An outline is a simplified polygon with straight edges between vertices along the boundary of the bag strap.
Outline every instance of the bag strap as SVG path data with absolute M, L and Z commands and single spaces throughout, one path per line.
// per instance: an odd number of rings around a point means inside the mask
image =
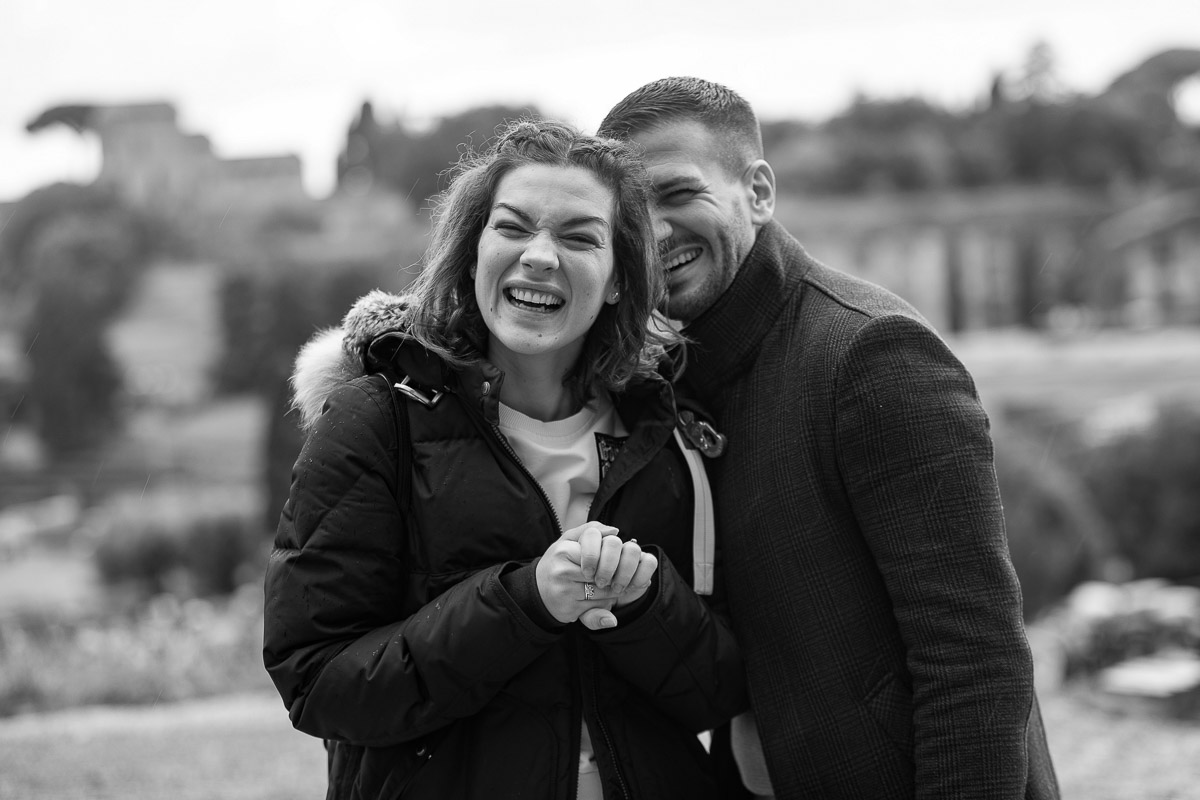
M 412 480 L 412 463 L 411 422 L 407 403 L 397 396 L 396 392 L 401 392 L 401 387 L 406 385 L 407 375 L 401 382 L 391 384 L 392 388 L 397 391 L 392 394 L 397 426 L 398 450 L 398 465 L 397 469 L 400 507 L 402 511 L 407 512 L 411 506 Z
M 713 574 L 715 558 L 715 517 L 712 494 L 700 453 L 688 441 L 687 443 L 677 427 L 672 431 L 687 465 L 693 484 L 693 589 L 699 595 L 711 595 L 713 591 Z
M 406 339 L 398 334 L 385 334 L 372 342 L 364 354 L 364 363 L 369 372 L 382 376 L 389 387 L 393 403 L 398 450 L 397 468 L 398 496 L 401 510 L 407 512 L 411 506 L 412 482 L 412 422 L 410 418 L 409 401 L 415 402 L 430 410 L 434 409 L 445 396 L 444 389 L 432 389 L 419 383 L 400 366 L 402 361 L 424 377 L 441 376 L 440 364 L 435 357 L 422 349 L 416 354 L 413 347 L 406 347 Z
M 704 458 L 716 458 L 722 455 L 726 446 L 726 437 L 720 433 L 683 398 L 677 398 L 677 415 L 673 434 L 689 470 L 693 485 L 694 506 L 693 513 L 693 575 L 694 591 L 701 596 L 713 594 L 716 538 L 713 496 L 704 464 Z

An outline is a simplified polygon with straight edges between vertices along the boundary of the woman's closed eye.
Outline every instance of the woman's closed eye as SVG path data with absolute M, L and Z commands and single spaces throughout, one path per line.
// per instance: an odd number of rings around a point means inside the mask
M 593 235 L 584 233 L 570 233 L 558 238 L 565 242 L 570 246 L 577 249 L 589 249 L 601 246 L 602 242 L 599 238 Z
M 515 237 L 527 235 L 529 232 L 523 227 L 515 223 L 508 221 L 501 221 L 493 224 L 493 229 L 505 236 Z

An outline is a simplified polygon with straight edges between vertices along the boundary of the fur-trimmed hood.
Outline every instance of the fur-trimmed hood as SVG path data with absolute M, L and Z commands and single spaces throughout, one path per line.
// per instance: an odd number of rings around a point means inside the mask
M 360 298 L 346 314 L 340 326 L 320 331 L 302 347 L 295 361 L 291 382 L 293 392 L 292 407 L 299 411 L 301 429 L 308 431 L 320 416 L 326 399 L 338 384 L 351 380 L 365 373 L 363 354 L 368 344 L 382 334 L 406 329 L 409 305 L 407 296 L 375 290 Z

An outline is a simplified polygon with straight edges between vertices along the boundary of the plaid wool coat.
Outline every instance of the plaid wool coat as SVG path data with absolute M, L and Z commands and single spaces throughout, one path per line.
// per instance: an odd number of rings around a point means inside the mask
M 1020 588 L 1009 557 L 988 424 L 970 375 L 923 318 L 907 303 L 877 286 L 832 270 L 812 259 L 778 223 L 765 226 L 729 290 L 685 331 L 695 342 L 682 380 L 710 409 L 729 440 L 727 454 L 711 463 L 722 561 L 717 574 L 725 579 L 772 782 L 779 798 L 1057 798 L 1058 790 L 1034 693 L 1031 656 L 1023 628 Z

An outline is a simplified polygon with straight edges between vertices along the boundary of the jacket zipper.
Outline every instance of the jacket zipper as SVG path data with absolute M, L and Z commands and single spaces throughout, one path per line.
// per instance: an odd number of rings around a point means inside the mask
M 558 516 L 544 489 L 521 460 L 497 424 L 489 421 L 489 424 L 505 451 L 537 490 L 546 508 L 550 513 L 560 537 L 564 532 L 561 521 Z M 595 673 L 590 673 L 593 688 L 592 695 L 593 709 L 599 731 L 612 759 L 614 771 L 622 797 L 629 800 L 630 795 L 622 774 L 611 737 L 603 723 L 595 697 Z M 583 658 L 576 647 L 572 647 L 580 673 L 583 674 Z M 571 782 L 575 789 L 568 796 L 573 796 L 578 790 L 578 769 L 572 773 Z M 576 691 L 582 701 L 584 694 L 581 687 L 577 686 Z M 580 718 L 580 725 L 586 724 L 586 720 Z
M 512 460 L 535 487 L 546 509 L 550 514 L 560 537 L 564 532 L 561 521 L 558 516 L 544 489 L 524 464 L 500 429 L 498 424 L 489 422 L 496 437 Z
M 622 796 L 628 800 L 631 796 L 624 780 L 612 740 L 601 718 L 599 706 L 595 696 L 595 687 L 596 681 L 593 673 L 592 679 L 593 689 L 593 709 L 599 731 L 612 759 L 613 769 Z
M 586 665 L 589 670 L 590 681 L 592 689 L 590 700 L 599 734 L 612 760 L 613 769 L 621 795 L 625 800 L 630 800 L 631 795 L 624 779 L 613 741 L 604 723 L 599 705 L 597 693 L 597 683 L 594 665 Z M 580 666 L 579 672 L 582 676 L 585 667 L 582 656 L 576 648 L 576 657 Z M 598 520 L 602 509 L 598 509 L 595 516 Z

